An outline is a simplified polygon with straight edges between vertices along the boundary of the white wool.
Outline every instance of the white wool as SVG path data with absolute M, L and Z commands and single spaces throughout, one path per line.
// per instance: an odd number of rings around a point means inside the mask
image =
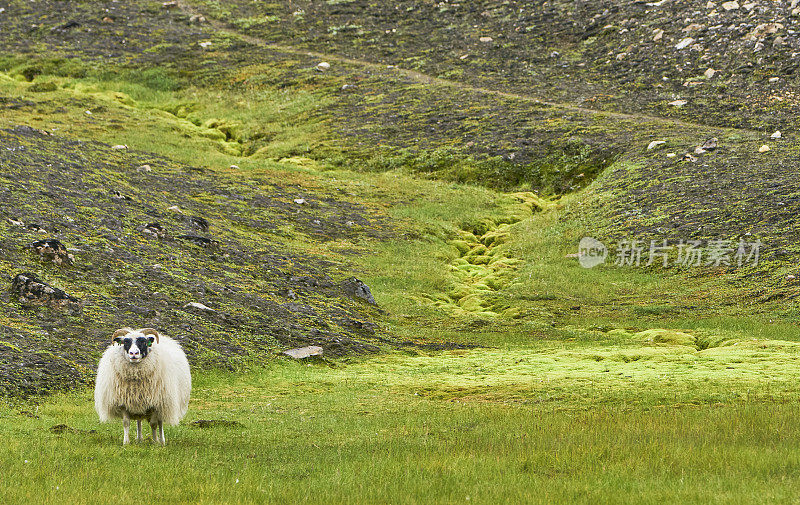
M 147 356 L 139 363 L 129 363 L 123 345 L 113 344 L 106 349 L 98 366 L 95 391 L 95 407 L 101 422 L 123 417 L 123 412 L 127 411 L 130 418 L 146 420 L 150 422 L 159 421 L 169 425 L 176 425 L 186 415 L 191 389 L 191 380 L 189 364 L 181 347 L 175 340 L 160 334 L 158 343 L 153 343 Z

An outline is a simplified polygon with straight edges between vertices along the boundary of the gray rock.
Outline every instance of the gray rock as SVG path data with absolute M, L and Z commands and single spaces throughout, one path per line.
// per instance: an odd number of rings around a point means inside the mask
M 314 345 L 300 348 L 290 349 L 282 352 L 281 354 L 285 355 L 294 359 L 304 359 L 310 357 L 319 356 L 323 356 L 323 348 L 319 346 L 312 346 Z
M 376 304 L 375 300 L 368 286 L 360 280 L 354 277 L 351 277 L 342 283 L 342 287 L 346 294 L 352 297 L 362 299 L 371 304 Z

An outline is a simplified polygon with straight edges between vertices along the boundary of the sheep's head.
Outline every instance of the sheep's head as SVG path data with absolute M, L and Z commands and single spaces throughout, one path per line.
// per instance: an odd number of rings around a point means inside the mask
M 135 330 L 128 328 L 123 328 L 114 332 L 112 339 L 114 343 L 123 346 L 127 358 L 130 363 L 138 363 L 146 358 L 154 342 L 158 344 L 159 336 L 157 330 L 150 328 L 146 328 Z

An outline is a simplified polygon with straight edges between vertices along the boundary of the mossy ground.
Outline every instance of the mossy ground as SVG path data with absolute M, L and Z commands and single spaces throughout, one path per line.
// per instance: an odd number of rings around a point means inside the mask
M 85 301 L 79 315 L 24 306 L 7 293 L 0 298 L 0 360 L 4 373 L 0 433 L 9 441 L 0 458 L 17 487 L 1 487 L 3 502 L 85 502 L 111 494 L 136 502 L 143 489 L 120 487 L 118 468 L 173 467 L 159 490 L 164 501 L 231 502 L 488 502 L 781 502 L 794 496 L 796 462 L 798 316 L 796 193 L 792 166 L 798 147 L 786 122 L 793 106 L 764 110 L 763 94 L 743 105 L 741 92 L 758 78 L 726 77 L 730 97 L 715 101 L 711 84 L 686 88 L 691 103 L 682 110 L 663 104 L 674 92 L 672 52 L 663 59 L 669 82 L 632 55 L 604 63 L 596 57 L 635 30 L 601 28 L 607 19 L 628 27 L 638 15 L 652 24 L 657 13 L 641 4 L 573 7 L 554 1 L 525 15 L 516 4 L 481 2 L 463 6 L 414 2 L 385 5 L 354 0 L 294 4 L 191 2 L 171 11 L 158 2 L 10 2 L 0 17 L 5 54 L 0 60 L 0 271 L 7 277 L 28 270 Z M 89 396 L 96 359 L 114 328 L 151 325 L 183 340 L 195 370 L 196 386 L 188 420 L 225 419 L 241 423 L 202 430 L 184 424 L 167 432 L 171 446 L 118 448 L 119 425 L 97 427 Z M 603 239 L 760 239 L 765 247 L 759 267 L 579 267 L 574 256 L 581 236 Z M 25 246 L 46 234 L 65 242 L 77 259 L 71 268 L 44 263 Z M 273 359 L 277 350 L 306 343 L 322 344 L 334 359 L 306 366 Z M 356 275 L 372 288 L 377 308 L 345 297 L 338 281 Z M 688 162 L 683 156 L 714 136 L 719 146 Z M 528 27 L 486 43 L 476 39 L 520 24 Z M 177 237 L 191 233 L 219 244 L 207 249 Z M 143 230 L 150 221 L 165 226 L 163 240 Z M 316 70 L 320 55 L 334 50 L 328 71 Z M 193 300 L 217 309 L 209 313 L 183 307 Z M 785 138 L 769 141 L 767 127 L 784 129 Z M 192 215 L 209 220 L 209 231 L 198 230 Z M 417 55 L 419 36 L 436 42 Z M 193 22 L 194 8 L 216 23 Z M 63 389 L 75 390 L 49 399 L 37 395 Z M 777 45 L 766 52 L 778 60 L 784 49 Z M 669 4 L 676 13 L 693 2 Z M 60 423 L 78 430 L 48 431 Z M 667 143 L 648 151 L 652 139 Z

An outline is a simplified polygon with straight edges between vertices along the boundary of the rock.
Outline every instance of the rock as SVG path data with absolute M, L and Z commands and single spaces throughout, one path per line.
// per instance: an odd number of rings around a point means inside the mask
M 705 27 L 702 25 L 697 23 L 693 23 L 683 28 L 682 31 L 687 33 L 695 31 L 699 31 L 703 29 Z
M 703 154 L 707 152 L 706 150 L 699 146 L 694 149 L 694 153 L 700 155 L 698 154 Z
M 192 308 L 207 312 L 216 312 L 216 310 L 209 307 L 201 303 L 197 302 L 190 302 L 183 306 L 185 307 L 182 307 L 186 309 L 188 308 Z
M 30 246 L 42 259 L 49 261 L 57 265 L 67 264 L 70 265 L 74 264 L 74 259 L 73 255 L 69 253 L 64 245 L 56 239 L 45 239 L 33 242 Z
M 666 144 L 666 141 L 660 140 L 657 140 L 650 142 L 647 147 L 647 150 L 652 150 L 662 145 Z
M 736 1 L 729 1 L 722 3 L 722 7 L 725 11 L 729 11 L 739 9 L 739 3 Z
M 479 41 L 483 43 L 489 43 L 493 41 L 493 38 L 491 37 L 485 36 L 479 38 Z
M 670 105 L 678 107 L 681 107 L 686 104 L 689 103 L 685 100 L 679 99 L 668 103 Z
M 758 52 L 762 50 L 764 48 L 764 44 L 761 42 L 757 42 L 754 47 L 753 50 L 754 52 Z
M 102 22 L 108 24 L 112 24 L 114 23 L 114 19 L 110 17 L 107 16 L 102 18 Z
M 151 234 L 160 239 L 163 239 L 165 236 L 165 229 L 159 222 L 153 222 L 146 225 L 142 228 L 143 233 Z
M 212 42 L 208 41 L 202 41 L 204 42 L 199 42 L 198 44 L 201 48 L 205 49 L 209 48 L 212 44 Z
M 293 200 L 296 204 L 302 205 L 307 203 L 305 199 L 302 198 L 298 198 Z
M 138 167 L 137 166 L 137 171 L 144 172 L 151 172 L 152 170 L 151 166 L 149 164 L 145 164 Z
M 114 150 L 124 150 L 128 149 L 128 146 L 126 145 L 114 145 L 110 148 Z
M 172 1 L 163 2 L 162 4 L 162 8 L 167 9 L 175 9 L 179 7 L 179 5 L 177 1 L 172 0 Z
M 189 224 L 203 232 L 208 232 L 210 228 L 209 222 L 204 218 L 197 216 L 190 216 L 188 219 Z
M 764 153 L 770 150 L 770 147 L 767 145 L 763 145 L 757 150 L 761 153 Z
M 690 37 L 689 37 L 682 39 L 675 47 L 676 49 L 681 50 L 689 46 L 694 43 L 694 39 Z
M 202 15 L 194 14 L 189 19 L 189 23 L 204 23 L 206 22 L 206 18 Z
M 346 294 L 352 297 L 362 299 L 371 304 L 376 304 L 375 300 L 368 286 L 360 280 L 354 277 L 352 277 L 342 282 L 342 287 Z
M 669 158 L 672 158 L 676 156 L 676 153 L 672 152 L 674 153 L 668 153 L 665 155 Z
M 330 64 L 324 61 L 319 63 L 316 66 L 316 70 L 322 72 L 326 71 L 330 69 Z
M 772 134 L 771 134 L 770 138 L 775 139 L 780 139 L 782 136 L 781 132 L 778 130 L 777 130 Z
M 660 29 L 655 29 L 653 33 L 653 41 L 656 42 L 662 39 L 663 38 L 664 30 Z
M 14 226 L 23 227 L 25 226 L 24 222 L 17 220 L 14 219 L 9 217 L 7 220 L 8 223 L 14 225 Z
M 776 83 L 781 79 L 778 77 L 771 77 L 773 78 L 769 78 L 768 81 L 770 83 Z
M 323 347 L 313 345 L 300 348 L 290 349 L 282 352 L 283 355 L 296 359 L 303 359 L 311 357 L 319 356 L 323 356 Z
M 111 194 L 112 198 L 113 199 L 122 200 L 133 201 L 133 198 L 129 196 L 123 194 L 119 191 L 117 190 L 113 190 Z
M 718 146 L 718 140 L 715 136 L 711 138 L 707 139 L 701 146 L 702 149 L 709 151 L 716 149 Z
M 712 68 L 708 68 L 704 73 L 704 76 L 708 79 L 710 79 L 714 77 L 717 72 L 717 71 Z
M 796 279 L 796 276 L 792 274 L 788 274 L 786 277 L 786 279 L 791 281 Z
M 230 169 L 238 170 L 240 167 L 237 165 L 230 165 Z
M 63 291 L 57 288 L 53 288 L 48 284 L 38 279 L 34 274 L 26 272 L 16 275 L 12 282 L 11 292 L 23 304 L 47 306 L 57 309 L 68 309 L 78 311 L 82 308 L 82 301 L 67 294 Z
M 181 209 L 176 205 L 169 207 L 166 209 L 168 210 L 179 213 L 183 213 Z
M 698 158 L 689 153 L 686 153 L 682 159 L 684 161 L 692 162 L 696 162 Z

